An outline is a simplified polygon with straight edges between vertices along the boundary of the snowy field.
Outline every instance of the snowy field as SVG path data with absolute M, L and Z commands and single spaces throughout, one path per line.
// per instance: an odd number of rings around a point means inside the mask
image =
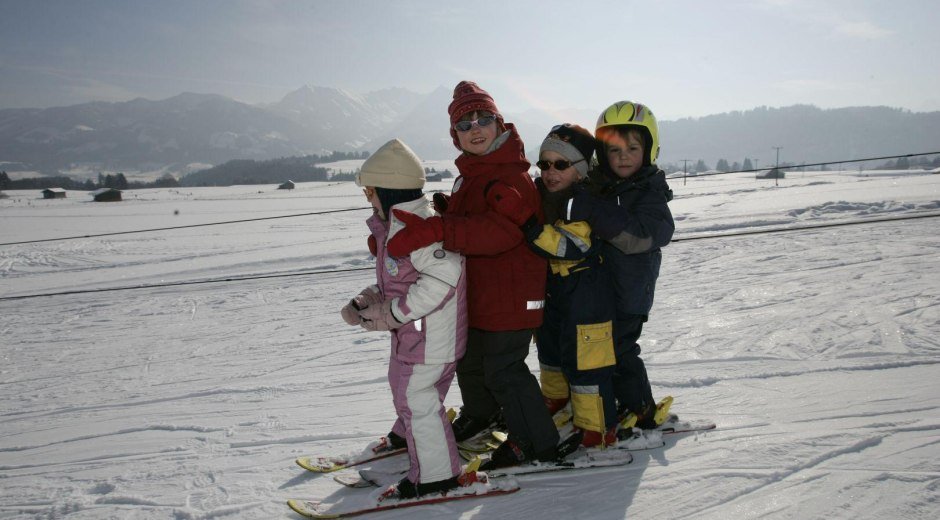
M 0 207 L 0 519 L 298 519 L 283 503 L 289 497 L 341 499 L 364 491 L 343 489 L 329 478 L 306 473 L 292 463 L 300 455 L 351 453 L 387 431 L 395 417 L 385 379 L 389 337 L 345 326 L 338 308 L 374 278 L 365 242 L 366 202 L 354 184 L 303 183 L 290 192 L 263 186 L 135 190 L 119 203 L 93 203 L 80 191 L 63 200 L 40 200 L 38 191 L 10 192 Z M 520 493 L 375 515 L 390 518 L 495 518 L 940 519 L 940 219 L 920 218 L 819 229 L 680 241 L 667 247 L 654 310 L 641 342 L 656 396 L 673 395 L 679 416 L 717 421 L 717 431 L 668 440 L 666 448 L 636 453 L 635 462 L 624 468 L 520 478 Z M 825 172 L 792 175 L 778 184 L 744 174 L 672 180 L 678 238 L 883 217 L 940 215 L 940 174 Z M 146 233 L 15 244 L 55 238 L 332 211 L 347 211 Z M 188 283 L 252 276 L 267 278 L 200 284 Z M 446 404 L 460 405 L 456 384 Z M 16 296 L 88 291 L 20 299 Z M 449 181 L 428 188 L 449 190 Z

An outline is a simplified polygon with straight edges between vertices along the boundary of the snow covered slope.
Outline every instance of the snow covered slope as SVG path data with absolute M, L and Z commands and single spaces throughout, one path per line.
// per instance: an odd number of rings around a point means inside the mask
M 358 492 L 295 467 L 297 455 L 352 452 L 388 430 L 394 417 L 386 381 L 388 335 L 347 328 L 337 313 L 345 301 L 372 280 L 363 209 L 170 231 L 0 246 L 0 519 L 121 519 L 297 518 L 283 503 L 291 497 L 343 498 Z M 386 513 L 384 518 L 715 518 L 940 518 L 940 236 L 936 217 L 802 231 L 682 241 L 667 246 L 655 306 L 641 342 L 656 396 L 675 395 L 674 411 L 685 417 L 715 419 L 718 431 L 668 440 L 667 448 L 638 453 L 634 464 L 620 469 L 519 478 L 524 490 L 510 496 Z M 774 182 L 727 176 L 672 181 L 678 236 L 940 212 L 940 179 L 936 176 L 826 172 Z M 75 192 L 65 200 L 40 201 L 38 192 L 14 192 L 0 202 L 0 243 L 366 207 L 360 191 L 352 184 L 308 183 L 289 193 L 267 186 L 131 191 L 122 203 L 94 204 Z M 12 296 L 274 274 L 283 277 L 18 299 Z M 460 404 L 455 384 L 447 404 Z

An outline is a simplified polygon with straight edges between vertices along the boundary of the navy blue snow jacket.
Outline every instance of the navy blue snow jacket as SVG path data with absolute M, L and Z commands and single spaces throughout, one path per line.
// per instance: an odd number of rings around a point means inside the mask
M 661 265 L 661 248 L 669 243 L 675 230 L 674 220 L 667 204 L 672 198 L 672 192 L 666 181 L 664 172 L 654 165 L 643 168 L 626 179 L 616 178 L 613 174 L 598 170 L 589 173 L 591 183 L 588 191 L 576 194 L 570 202 L 567 213 L 567 220 L 587 220 L 598 237 L 602 239 L 601 255 L 615 285 L 618 321 L 630 320 L 632 315 L 646 317 L 652 307 L 656 283 Z

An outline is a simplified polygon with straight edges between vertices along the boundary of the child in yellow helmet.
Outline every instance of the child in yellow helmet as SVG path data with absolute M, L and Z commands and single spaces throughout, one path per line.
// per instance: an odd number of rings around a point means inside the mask
M 656 165 L 659 149 L 658 128 L 655 117 L 647 106 L 630 101 L 621 101 L 613 104 L 601 113 L 596 128 L 598 168 L 590 173 L 592 190 L 575 194 L 569 202 L 566 218 L 572 221 L 588 220 L 595 234 L 602 239 L 601 255 L 604 259 L 602 266 L 614 288 L 616 298 L 614 330 L 616 357 L 616 368 L 613 380 L 619 415 L 623 417 L 634 414 L 638 428 L 652 428 L 665 418 L 656 416 L 656 406 L 638 341 L 651 310 L 662 258 L 661 250 L 671 239 L 676 225 L 667 204 L 673 198 L 664 173 Z

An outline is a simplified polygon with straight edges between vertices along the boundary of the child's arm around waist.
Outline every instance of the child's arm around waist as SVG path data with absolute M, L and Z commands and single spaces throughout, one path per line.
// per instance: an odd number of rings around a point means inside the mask
M 410 254 L 411 263 L 419 273 L 416 281 L 409 286 L 406 294 L 393 300 L 391 308 L 394 316 L 401 323 L 419 319 L 433 312 L 457 295 L 457 288 L 463 274 L 464 260 L 460 254 L 442 249 L 442 244 L 438 242 L 416 250 Z
M 518 247 L 526 238 L 519 227 L 531 217 L 539 218 L 540 198 L 527 173 L 505 175 L 487 182 L 482 188 L 482 198 L 485 204 L 485 211 L 461 216 L 452 214 L 445 214 L 443 239 L 446 248 L 467 255 L 496 255 Z

